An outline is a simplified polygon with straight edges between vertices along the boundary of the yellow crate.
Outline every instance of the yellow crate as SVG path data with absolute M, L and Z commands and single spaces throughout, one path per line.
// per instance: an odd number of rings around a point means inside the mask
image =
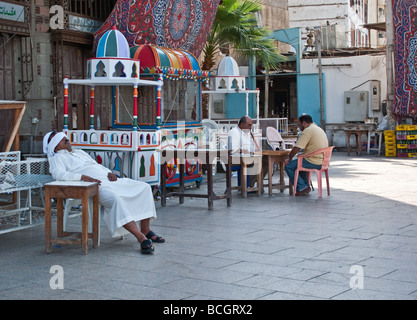
M 409 131 L 412 130 L 417 130 L 417 125 L 407 125 L 406 128 L 408 129 L 405 129 Z
M 413 140 L 417 139 L 417 135 L 407 135 L 407 140 Z
M 396 139 L 397 141 L 396 136 L 386 136 L 385 139 L 386 142 L 390 142 L 394 141 L 395 143 Z
M 396 128 L 397 131 L 403 131 L 407 130 L 407 125 L 397 125 Z
M 386 130 L 385 129 L 384 134 L 386 137 L 389 136 L 394 136 L 395 138 L 395 130 Z
M 398 149 L 407 149 L 407 144 L 397 144 L 396 147 Z
M 413 152 L 415 153 L 408 153 L 408 157 L 410 158 L 417 157 L 417 152 Z
M 385 156 L 389 157 L 393 157 L 396 156 L 396 152 L 395 151 L 391 152 L 388 152 L 386 149 L 385 154 Z

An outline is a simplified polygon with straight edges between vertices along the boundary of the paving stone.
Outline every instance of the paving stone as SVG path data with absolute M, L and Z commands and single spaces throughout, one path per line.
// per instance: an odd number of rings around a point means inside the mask
M 155 253 L 151 255 L 140 255 L 140 247 L 135 238 L 129 235 L 122 239 L 111 237 L 105 225 L 101 225 L 101 246 L 97 249 L 89 248 L 89 255 L 83 255 L 80 246 L 54 246 L 51 254 L 45 254 L 44 228 L 42 224 L 16 232 L 0 234 L 0 300 L 24 299 L 69 300 L 227 300 L 231 299 L 244 300 L 348 300 L 352 299 L 399 300 L 417 300 L 417 199 L 414 187 L 417 183 L 417 159 L 403 159 L 380 157 L 374 155 L 348 156 L 343 152 L 334 152 L 329 170 L 331 189 L 330 198 L 324 189 L 323 198 L 318 199 L 317 189 L 304 197 L 294 197 L 285 192 L 264 193 L 261 197 L 251 194 L 244 200 L 236 190 L 232 194 L 232 206 L 227 208 L 225 200 L 214 201 L 214 210 L 207 210 L 207 200 L 198 198 L 185 198 L 184 204 L 179 204 L 177 198 L 168 199 L 166 208 L 156 203 L 158 218 L 152 222 L 153 230 L 167 239 L 165 244 L 155 244 Z M 64 273 L 64 289 L 52 290 L 50 286 L 51 277 L 50 268 L 56 265 L 62 266 Z M 358 275 L 351 271 L 352 267 L 363 269 L 363 288 L 351 289 L 351 279 Z M 224 172 L 215 175 L 215 192 L 224 192 Z M 80 217 L 70 219 L 71 227 L 80 227 Z M 204 192 L 204 182 L 198 192 Z M 313 185 L 317 179 L 313 174 Z

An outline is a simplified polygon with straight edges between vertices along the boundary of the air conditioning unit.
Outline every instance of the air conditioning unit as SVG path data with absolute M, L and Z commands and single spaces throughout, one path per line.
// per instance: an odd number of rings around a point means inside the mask
M 331 49 L 346 48 L 347 46 L 346 30 L 345 26 L 341 25 L 327 25 L 325 26 L 315 27 L 315 29 L 321 29 L 322 49 Z
M 344 121 L 349 122 L 363 122 L 368 116 L 368 101 L 369 93 L 366 91 L 345 91 L 344 96 Z

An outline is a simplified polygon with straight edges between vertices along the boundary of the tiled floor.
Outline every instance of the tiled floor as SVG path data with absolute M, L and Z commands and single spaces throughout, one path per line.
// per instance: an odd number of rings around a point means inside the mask
M 359 156 L 335 152 L 332 159 L 330 171 L 331 197 L 324 191 L 322 199 L 318 199 L 317 190 L 306 196 L 293 197 L 275 190 L 271 198 L 266 191 L 260 198 L 252 194 L 245 200 L 234 190 L 232 206 L 228 208 L 223 200 L 215 201 L 213 211 L 207 210 L 207 199 L 187 198 L 181 205 L 176 198 L 168 200 L 165 208 L 157 204 L 158 219 L 153 222 L 153 230 L 167 239 L 165 244 L 155 244 L 155 253 L 151 255 L 140 255 L 138 244 L 131 235 L 122 240 L 110 237 L 106 227 L 102 225 L 101 244 L 98 249 L 89 249 L 88 255 L 82 255 L 80 246 L 54 247 L 51 254 L 45 254 L 44 226 L 40 225 L 24 230 L 0 235 L 0 299 L 134 299 L 159 300 L 236 299 L 240 300 L 309 299 L 417 299 L 417 159 L 402 159 L 363 154 Z M 216 174 L 216 191 L 224 192 L 224 174 Z M 63 283 L 56 281 L 57 274 L 50 272 L 51 266 L 62 266 Z M 63 284 L 63 289 L 51 289 L 51 285 Z M 71 224 L 77 225 L 80 218 L 71 218 Z

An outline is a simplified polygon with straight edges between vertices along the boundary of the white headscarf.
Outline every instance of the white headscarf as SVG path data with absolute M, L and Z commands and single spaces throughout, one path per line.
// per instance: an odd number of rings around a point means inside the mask
M 44 136 L 43 143 L 43 152 L 49 157 L 55 156 L 53 155 L 55 154 L 54 150 L 63 138 L 67 137 L 63 132 L 59 132 L 55 134 L 49 143 L 48 144 L 48 140 L 51 134 L 54 133 L 53 131 L 48 133 Z

